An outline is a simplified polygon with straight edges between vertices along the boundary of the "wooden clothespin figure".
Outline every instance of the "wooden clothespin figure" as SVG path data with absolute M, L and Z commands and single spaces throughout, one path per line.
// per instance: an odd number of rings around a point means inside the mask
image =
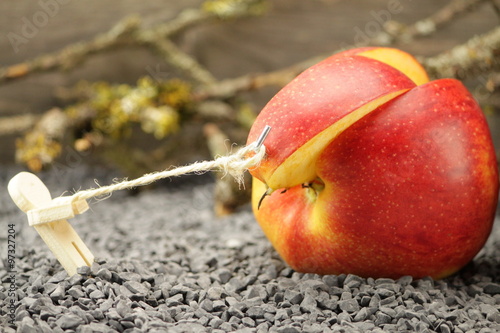
M 23 211 L 27 213 L 29 225 L 34 227 L 66 271 L 70 277 L 76 273 L 78 267 L 91 265 L 94 259 L 93 255 L 67 220 L 86 211 L 89 207 L 86 200 L 79 200 L 75 202 L 69 197 L 61 197 L 52 199 L 49 190 L 45 185 L 36 175 L 26 172 L 21 172 L 11 179 L 8 185 L 8 190 L 11 197 L 18 207 Z
M 77 268 L 83 266 L 90 266 L 94 260 L 93 255 L 72 227 L 66 220 L 86 211 L 89 207 L 86 200 L 95 197 L 110 194 L 114 191 L 133 188 L 149 184 L 157 180 L 190 173 L 205 172 L 212 170 L 220 170 L 225 173 L 230 173 L 237 181 L 242 182 L 243 172 L 257 165 L 265 158 L 266 150 L 263 143 L 272 127 L 266 126 L 256 142 L 241 149 L 236 153 L 232 155 L 220 157 L 212 161 L 197 162 L 190 165 L 148 174 L 133 180 L 125 181 L 102 187 L 77 192 L 71 196 L 52 199 L 49 191 L 42 181 L 35 175 L 27 172 L 21 172 L 11 179 L 8 185 L 9 194 L 18 207 L 23 211 L 27 213 L 29 225 L 34 227 L 67 272 L 69 276 L 76 274 Z

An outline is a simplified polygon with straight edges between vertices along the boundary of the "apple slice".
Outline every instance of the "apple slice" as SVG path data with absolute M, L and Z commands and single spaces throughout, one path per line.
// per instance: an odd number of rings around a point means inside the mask
M 413 80 L 400 71 L 380 61 L 359 55 L 346 56 L 341 53 L 328 58 L 305 71 L 276 94 L 260 113 L 250 132 L 248 139 L 249 143 L 255 141 L 266 124 L 273 128 L 266 141 L 267 157 L 258 168 L 251 171 L 252 175 L 260 179 L 272 189 L 291 187 L 314 179 L 314 168 L 311 167 L 325 146 L 344 130 L 364 116 L 386 102 L 416 86 Z
M 305 143 L 288 157 L 282 164 L 278 166 L 267 182 L 268 186 L 273 189 L 286 188 L 300 184 L 310 182 L 317 177 L 315 167 L 318 158 L 324 148 L 346 129 L 363 117 L 374 110 L 381 105 L 409 90 L 404 89 L 388 93 L 367 103 L 341 118 Z

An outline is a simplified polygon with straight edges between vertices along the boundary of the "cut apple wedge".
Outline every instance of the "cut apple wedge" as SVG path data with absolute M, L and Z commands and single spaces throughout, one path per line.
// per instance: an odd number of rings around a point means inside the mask
M 252 175 L 258 178 L 274 189 L 293 186 L 309 180 L 311 173 L 309 167 L 325 145 L 343 130 L 359 119 L 389 100 L 416 86 L 414 82 L 400 71 L 380 61 L 361 56 L 344 56 L 339 54 L 325 60 L 305 71 L 279 92 L 266 106 L 259 115 L 249 134 L 248 143 L 255 141 L 266 125 L 272 126 L 272 130 L 266 140 L 267 157 L 258 168 L 252 171 Z M 363 77 L 363 85 L 359 84 L 359 77 Z M 295 152 L 304 146 L 300 153 L 294 156 Z M 278 167 L 281 171 L 277 172 Z
M 342 118 L 316 135 L 290 155 L 273 173 L 266 183 L 271 189 L 288 188 L 304 183 L 308 183 L 312 181 L 317 177 L 315 167 L 318 157 L 328 144 L 335 140 L 335 138 L 357 121 L 383 104 L 409 90 L 405 89 L 389 93 L 372 101 L 365 104 Z

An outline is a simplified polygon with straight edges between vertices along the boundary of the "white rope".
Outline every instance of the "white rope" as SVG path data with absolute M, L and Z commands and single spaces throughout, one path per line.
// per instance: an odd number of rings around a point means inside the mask
M 202 173 L 214 170 L 222 171 L 226 174 L 230 173 L 241 186 L 243 183 L 243 176 L 245 171 L 258 166 L 265 156 L 265 147 L 262 143 L 262 139 L 257 141 L 241 149 L 236 153 L 232 155 L 220 157 L 210 161 L 197 162 L 190 165 L 148 174 L 136 179 L 97 188 L 93 188 L 80 191 L 72 195 L 70 201 L 75 202 L 81 200 L 85 200 L 94 197 L 100 197 L 111 194 L 114 191 L 133 188 L 150 184 L 161 179 L 193 173 Z

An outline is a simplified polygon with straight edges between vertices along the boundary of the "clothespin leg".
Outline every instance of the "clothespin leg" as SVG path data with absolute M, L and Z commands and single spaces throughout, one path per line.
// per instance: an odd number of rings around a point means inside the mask
M 64 219 L 56 221 L 34 225 L 33 226 L 61 264 L 70 277 L 76 273 L 77 268 L 81 266 L 90 266 L 94 260 L 94 256 L 67 220 Z M 18 207 L 27 214 L 30 210 L 44 207 L 48 205 L 52 202 L 51 196 L 49 191 L 45 185 L 36 175 L 26 172 L 21 172 L 11 179 L 8 185 L 8 190 L 11 197 Z

